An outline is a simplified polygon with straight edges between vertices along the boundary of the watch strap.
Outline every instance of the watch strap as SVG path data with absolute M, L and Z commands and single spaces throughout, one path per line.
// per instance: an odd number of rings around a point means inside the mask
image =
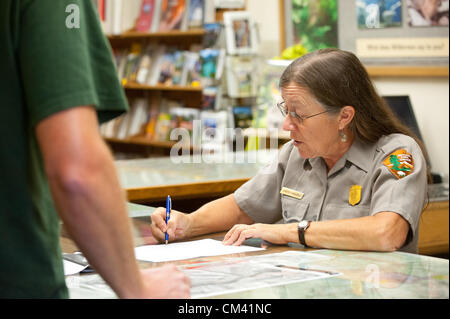
M 298 231 L 299 241 L 303 246 L 308 247 L 305 240 L 305 232 L 308 227 L 309 227 L 310 221 L 307 221 L 307 222 L 306 226 L 300 226 L 298 227 Z

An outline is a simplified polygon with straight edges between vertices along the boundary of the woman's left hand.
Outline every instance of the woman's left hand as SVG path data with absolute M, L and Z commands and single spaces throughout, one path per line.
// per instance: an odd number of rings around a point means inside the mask
M 246 239 L 251 238 L 260 238 L 266 241 L 276 244 L 285 244 L 289 242 L 293 242 L 295 240 L 289 240 L 288 234 L 292 232 L 288 230 L 294 224 L 261 224 L 256 224 L 248 225 L 242 224 L 238 224 L 234 226 L 228 231 L 223 240 L 223 244 L 228 245 L 232 245 L 237 246 L 242 244 Z

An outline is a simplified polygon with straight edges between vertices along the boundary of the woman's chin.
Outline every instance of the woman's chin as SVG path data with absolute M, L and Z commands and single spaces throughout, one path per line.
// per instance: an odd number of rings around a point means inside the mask
M 303 159 L 309 158 L 313 158 L 314 156 L 306 147 L 305 143 L 299 141 L 293 140 L 293 143 L 296 148 L 297 148 L 301 158 L 305 158 Z

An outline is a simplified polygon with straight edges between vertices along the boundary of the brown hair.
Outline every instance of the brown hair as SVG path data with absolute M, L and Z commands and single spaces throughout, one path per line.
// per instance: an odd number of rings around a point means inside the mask
M 280 79 L 280 88 L 286 87 L 292 82 L 308 90 L 325 109 L 332 113 L 338 113 L 345 105 L 353 106 L 355 110 L 355 115 L 348 127 L 356 138 L 367 143 L 375 143 L 384 135 L 399 133 L 412 137 L 420 147 L 426 158 L 426 153 L 422 143 L 409 128 L 402 124 L 392 111 L 385 101 L 377 92 L 365 68 L 356 56 L 350 52 L 332 48 L 328 48 L 311 52 L 293 61 L 285 70 Z

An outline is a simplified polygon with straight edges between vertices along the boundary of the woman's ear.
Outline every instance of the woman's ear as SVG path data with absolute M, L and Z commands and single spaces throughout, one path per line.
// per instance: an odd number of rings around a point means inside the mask
M 347 127 L 354 117 L 355 113 L 355 110 L 353 106 L 345 106 L 341 109 L 339 117 L 339 129 L 342 130 L 346 127 Z

